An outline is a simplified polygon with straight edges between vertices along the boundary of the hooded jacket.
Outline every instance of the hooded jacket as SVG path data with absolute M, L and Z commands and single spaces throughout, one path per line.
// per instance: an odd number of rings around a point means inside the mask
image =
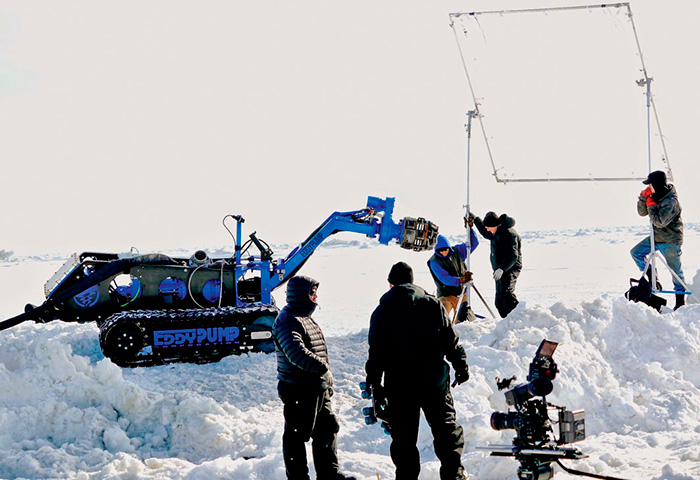
M 317 287 L 319 283 L 310 277 L 302 276 L 295 276 L 289 280 L 287 288 L 287 304 L 278 315 L 273 326 L 273 336 L 276 347 L 278 379 L 285 382 L 307 385 L 311 388 L 324 390 L 332 386 L 333 381 L 329 365 L 327 345 L 322 330 L 311 316 L 317 305 L 309 298 L 309 293 L 313 287 Z
M 449 382 L 449 367 L 445 360 L 449 361 L 456 370 L 464 370 L 467 366 L 467 356 L 441 303 L 418 286 L 413 284 L 394 285 L 388 292 L 381 297 L 379 304 L 371 316 L 368 339 L 369 345 L 369 356 L 365 367 L 369 383 L 373 385 L 381 385 L 383 376 L 385 386 L 388 390 L 397 389 L 443 386 Z
M 503 214 L 499 217 L 500 223 L 494 235 L 488 231 L 479 217 L 475 218 L 474 223 L 482 236 L 490 241 L 491 250 L 490 259 L 493 270 L 501 269 L 505 272 L 513 270 L 519 272 L 522 268 L 521 241 L 518 233 L 514 230 L 515 220 L 507 215 Z
M 646 202 L 646 198 L 641 195 L 638 200 L 637 209 L 640 216 L 649 216 L 653 225 L 654 239 L 655 243 L 676 244 L 683 244 L 683 223 L 681 217 L 681 208 L 675 188 L 672 184 L 669 184 L 662 188 L 654 187 L 658 191 L 651 196 L 657 204 L 656 206 L 647 207 Z
M 436 284 L 438 297 L 449 296 L 459 296 L 462 290 L 460 278 L 466 274 L 468 270 L 465 261 L 467 254 L 467 245 L 464 243 L 459 244 L 452 247 L 446 237 L 439 235 L 435 246 L 434 253 L 427 263 L 432 276 Z M 474 251 L 478 245 L 478 240 L 472 229 L 470 229 L 470 252 Z M 449 248 L 450 250 L 447 256 L 443 257 L 437 251 L 444 248 Z

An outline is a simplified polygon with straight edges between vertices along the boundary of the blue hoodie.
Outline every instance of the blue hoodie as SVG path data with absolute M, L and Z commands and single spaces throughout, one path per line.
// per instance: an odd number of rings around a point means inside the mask
M 431 259 L 429 265 L 431 272 L 442 285 L 458 287 L 460 286 L 460 279 L 451 275 L 440 265 Z M 445 236 L 439 234 L 437 240 L 435 247 L 435 254 L 438 255 L 437 251 L 444 248 L 450 248 L 450 254 L 457 253 L 463 262 L 467 256 L 467 248 L 465 243 L 458 244 L 453 247 Z M 473 252 L 477 247 L 479 243 L 478 239 L 473 229 L 470 229 L 470 252 Z
M 452 247 L 449 241 L 446 237 L 442 235 L 438 235 L 438 236 L 435 248 L 435 252 L 444 248 L 448 248 L 452 249 Z

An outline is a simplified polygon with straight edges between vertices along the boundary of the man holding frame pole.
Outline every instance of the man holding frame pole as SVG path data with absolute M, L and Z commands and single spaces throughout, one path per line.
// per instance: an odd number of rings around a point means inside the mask
M 491 250 L 490 259 L 493 270 L 493 276 L 495 283 L 495 305 L 501 317 L 505 318 L 519 303 L 515 293 L 515 286 L 522 267 L 521 238 L 514 228 L 515 220 L 506 214 L 498 215 L 491 211 L 485 215 L 483 220 L 470 213 L 467 219 L 469 224 L 473 223 L 481 235 L 490 241 Z
M 476 317 L 472 311 L 465 293 L 467 286 L 472 280 L 472 272 L 468 268 L 465 262 L 468 256 L 478 245 L 478 239 L 470 229 L 470 241 L 452 246 L 444 235 L 439 235 L 436 243 L 434 255 L 428 260 L 428 266 L 437 288 L 437 296 L 449 315 L 453 313 L 453 323 L 458 323 L 465 320 L 474 321 Z

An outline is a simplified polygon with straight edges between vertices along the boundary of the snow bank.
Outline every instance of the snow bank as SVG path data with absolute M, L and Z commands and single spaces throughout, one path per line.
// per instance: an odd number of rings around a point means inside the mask
M 275 391 L 275 356 L 260 354 L 227 358 L 213 365 L 179 365 L 122 370 L 103 358 L 97 345 L 97 329 L 92 325 L 55 324 L 22 326 L 1 333 L 0 369 L 0 417 L 0 478 L 184 478 L 284 479 L 281 452 L 282 414 Z M 673 314 L 660 315 L 649 308 L 606 296 L 573 308 L 558 303 L 549 308 L 520 306 L 505 321 L 483 320 L 457 327 L 470 359 L 472 380 L 454 390 L 458 415 L 467 435 L 465 462 L 470 472 L 480 479 L 512 479 L 517 466 L 512 460 L 487 458 L 474 447 L 491 443 L 510 443 L 513 431 L 495 432 L 488 425 L 493 410 L 507 411 L 503 393 L 496 390 L 494 378 L 516 375 L 523 382 L 537 346 L 545 338 L 561 343 L 555 354 L 560 370 L 550 402 L 586 411 L 587 440 L 577 445 L 591 457 L 569 466 L 591 472 L 633 478 L 677 479 L 696 478 L 700 475 L 700 456 L 696 448 L 700 440 L 700 306 L 687 307 Z M 336 382 L 335 408 L 341 422 L 339 448 L 344 469 L 366 478 L 391 478 L 393 470 L 388 456 L 389 440 L 378 428 L 364 426 L 359 411 L 363 404 L 357 385 L 362 379 L 366 348 L 366 331 L 328 339 Z M 419 440 L 424 464 L 422 479 L 437 478 L 439 466 L 431 449 L 432 439 L 424 423 Z
M 700 306 L 693 305 L 660 314 L 645 306 L 627 302 L 621 295 L 632 266 L 628 255 L 631 232 L 594 231 L 566 237 L 544 235 L 528 240 L 525 267 L 517 290 L 522 302 L 508 318 L 498 321 L 488 318 L 456 327 L 470 359 L 472 379 L 454 390 L 458 418 L 466 433 L 465 465 L 475 480 L 516 480 L 517 463 L 513 459 L 488 457 L 476 446 L 511 442 L 514 431 L 493 431 L 488 424 L 493 411 L 507 411 L 503 393 L 496 390 L 495 377 L 518 376 L 518 382 L 525 381 L 528 365 L 543 338 L 561 342 L 554 356 L 561 370 L 548 401 L 586 412 L 587 439 L 577 445 L 589 458 L 567 464 L 572 468 L 629 479 L 680 480 L 700 477 Z M 282 405 L 276 394 L 275 355 L 256 354 L 225 358 L 220 363 L 204 365 L 181 364 L 149 368 L 119 369 L 100 353 L 97 326 L 54 322 L 47 324 L 26 323 L 0 333 L 0 433 L 0 478 L 47 479 L 249 479 L 284 480 L 281 450 Z M 393 478 L 388 439 L 379 427 L 365 427 L 360 410 L 367 403 L 361 399 L 358 384 L 364 377 L 368 318 L 387 286 L 386 275 L 391 265 L 401 259 L 415 266 L 416 282 L 430 289 L 432 282 L 424 266 L 431 252 L 417 253 L 384 246 L 338 245 L 317 251 L 303 272 L 320 280 L 320 308 L 315 315 L 327 336 L 336 385 L 333 403 L 341 425 L 338 445 L 342 469 L 366 480 Z M 7 296 L 0 306 L 3 318 L 18 313 L 31 288 L 38 290 L 61 262 L 47 258 L 5 263 L 0 270 L 0 285 Z M 423 421 L 419 438 L 422 462 L 421 480 L 438 479 L 439 464 L 433 452 L 430 431 Z M 493 287 L 488 275 L 488 248 L 474 254 L 474 271 L 481 293 L 490 301 Z M 687 248 L 685 276 L 700 286 L 700 273 L 692 274 L 699 249 Z M 475 299 L 475 311 L 486 315 L 484 307 Z M 559 472 L 556 479 L 579 478 Z M 284 300 L 284 292 L 275 292 L 279 304 Z M 688 235 L 689 244 L 697 243 L 696 235 Z

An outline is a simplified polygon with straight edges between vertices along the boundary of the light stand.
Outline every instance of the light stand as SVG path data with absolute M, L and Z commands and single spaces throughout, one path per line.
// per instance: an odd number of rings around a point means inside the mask
M 696 299 L 685 282 L 668 264 L 663 256 L 659 254 L 655 243 L 653 222 L 649 214 L 650 236 L 650 252 L 646 260 L 642 274 L 646 275 L 647 269 L 651 267 L 650 279 L 652 293 L 663 293 L 686 294 Z M 675 279 L 684 286 L 685 292 L 661 290 L 657 289 L 657 277 L 656 262 L 657 256 Z M 648 168 L 650 174 L 652 170 L 651 151 L 651 112 L 652 102 L 651 87 L 652 77 L 648 77 L 645 72 L 645 78 L 641 79 L 636 82 L 639 86 L 645 87 L 647 114 L 647 133 L 648 155 Z
M 470 152 L 472 119 L 481 116 L 476 110 L 471 110 L 467 112 L 467 123 L 466 127 L 467 135 L 467 164 L 466 187 L 466 212 L 465 219 L 469 217 L 470 211 Z M 472 281 L 465 285 L 464 292 L 467 304 L 471 306 L 470 295 L 471 286 L 475 291 L 491 316 L 492 318 L 496 318 L 494 314 L 484 299 L 476 288 Z M 471 271 L 470 259 L 471 253 L 471 232 L 472 226 L 466 225 L 466 257 L 465 261 L 468 271 Z
M 474 110 L 469 110 L 467 113 L 467 123 L 466 127 L 467 137 L 467 159 L 466 182 L 466 217 L 468 217 L 470 213 L 470 152 L 472 119 L 479 114 Z M 471 271 L 470 259 L 471 253 L 471 228 L 467 223 L 466 228 L 466 262 L 467 270 Z M 470 303 L 470 288 L 468 284 L 465 293 L 467 302 Z

